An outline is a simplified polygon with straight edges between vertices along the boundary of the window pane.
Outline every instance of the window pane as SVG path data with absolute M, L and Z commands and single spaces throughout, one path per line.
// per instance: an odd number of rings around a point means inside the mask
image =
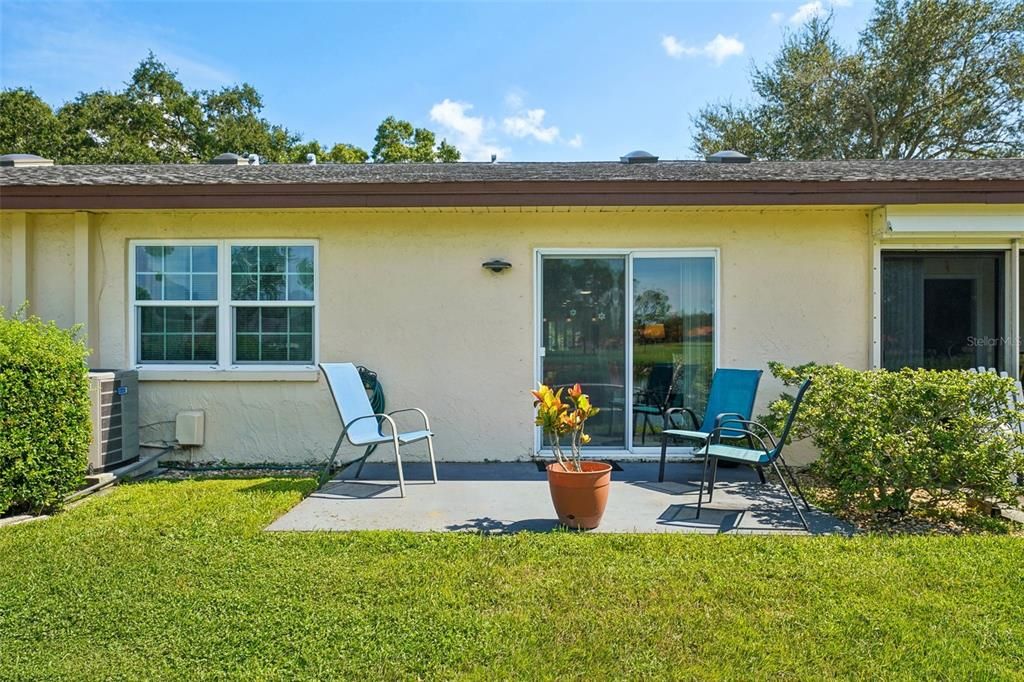
M 291 334 L 289 337 L 289 360 L 295 362 L 301 362 L 312 363 L 312 334 Z
M 261 274 L 259 277 L 259 300 L 286 300 L 285 293 L 285 279 L 284 275 L 265 275 Z
M 136 300 L 163 300 L 163 289 L 160 275 L 152 274 L 141 274 L 136 276 Z
M 259 273 L 282 273 L 285 269 L 285 265 L 286 247 L 259 247 Z
M 256 246 L 236 246 L 232 248 L 232 273 L 254 273 L 258 272 L 258 251 Z
M 261 332 L 265 334 L 272 333 L 282 333 L 288 331 L 288 308 L 261 308 Z
M 166 322 L 165 332 L 172 333 L 192 332 L 192 309 L 184 307 L 168 307 L 163 309 Z
M 213 307 L 192 308 L 194 331 L 197 334 L 203 333 L 212 334 L 216 334 L 217 309 Z
M 294 363 L 313 363 L 313 307 L 234 307 L 235 327 L 235 362 Z
M 139 341 L 138 362 L 190 363 L 194 362 L 213 363 L 217 360 L 216 354 L 217 308 L 210 306 L 202 307 L 180 306 L 144 306 L 139 308 Z
M 136 246 L 136 273 L 155 273 L 163 271 L 163 246 Z
M 980 366 L 1001 368 L 1003 361 L 1003 255 L 999 253 L 890 253 L 882 255 L 882 363 L 884 368 L 921 367 L 931 369 L 961 369 Z
M 289 308 L 289 329 L 290 333 L 312 333 L 313 308 L 309 307 L 302 307 L 300 308 Z
M 260 308 L 248 307 L 240 307 L 236 309 L 236 332 L 241 333 L 258 333 L 260 330 Z
M 313 246 L 301 246 L 299 247 L 288 247 L 288 255 L 287 272 L 294 273 L 313 274 Z
M 288 339 L 287 335 L 263 335 L 261 338 L 261 359 L 265 362 L 283 362 L 288 360 Z
M 187 273 L 191 271 L 190 258 L 190 247 L 184 246 L 164 246 L 164 264 L 163 271 L 171 273 Z
M 217 248 L 214 246 L 197 246 L 192 248 L 192 273 L 217 273 Z
M 232 277 L 232 300 L 256 300 L 257 282 L 257 277 L 254 275 L 240 275 L 234 274 Z
M 259 362 L 259 338 L 258 334 L 251 335 L 245 334 L 236 335 L 236 362 Z
M 217 300 L 217 277 L 215 274 L 211 275 L 200 274 L 192 276 L 192 285 L 191 300 Z
M 165 341 L 167 350 L 165 360 L 173 362 L 187 362 L 192 360 L 192 338 L 191 334 L 168 334 Z
M 216 363 L 216 334 L 196 334 L 194 337 L 194 360 L 197 361 Z
M 164 295 L 163 300 L 190 300 L 190 276 L 187 274 L 163 274 L 164 288 Z
M 287 277 L 287 300 L 313 300 L 313 279 L 311 275 L 295 275 L 289 274 Z

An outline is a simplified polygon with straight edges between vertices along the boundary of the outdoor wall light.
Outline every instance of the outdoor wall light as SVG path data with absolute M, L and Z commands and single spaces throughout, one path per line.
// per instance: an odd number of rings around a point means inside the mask
M 482 267 L 489 270 L 494 273 L 499 273 L 512 267 L 511 263 L 498 259 L 483 262 Z

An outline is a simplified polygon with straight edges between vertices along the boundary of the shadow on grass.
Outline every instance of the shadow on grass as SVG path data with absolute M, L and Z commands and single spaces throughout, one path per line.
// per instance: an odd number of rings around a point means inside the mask
M 448 525 L 446 529 L 450 531 L 474 532 L 486 535 L 500 535 L 524 532 L 549 532 L 562 528 L 556 519 L 528 519 L 512 522 L 506 522 L 488 517 L 471 519 L 464 523 Z

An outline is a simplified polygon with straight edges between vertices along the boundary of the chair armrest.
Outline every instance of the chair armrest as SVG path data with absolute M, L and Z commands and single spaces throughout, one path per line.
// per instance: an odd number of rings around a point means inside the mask
M 672 407 L 664 411 L 664 420 L 665 428 L 668 428 L 670 417 L 671 414 L 678 413 L 685 413 L 689 415 L 694 426 L 694 430 L 700 429 L 700 424 L 697 419 L 696 414 L 690 408 L 684 407 Z
M 778 446 L 777 440 L 769 429 L 764 425 L 756 421 L 739 418 L 726 418 L 716 425 L 716 429 L 721 429 L 725 431 L 743 431 L 748 434 L 751 428 L 756 428 L 766 435 L 774 448 Z M 727 424 L 739 424 L 748 428 L 744 429 L 738 429 L 724 426 Z
M 430 426 L 428 417 L 424 410 L 418 408 L 412 407 L 414 408 L 406 408 L 393 411 L 388 413 L 388 415 L 393 415 L 410 412 L 418 412 L 421 416 L 423 420 L 424 424 L 425 430 L 430 431 Z
M 760 444 L 766 455 L 770 455 L 771 452 L 776 449 L 774 442 L 774 438 L 768 433 L 769 438 L 773 444 L 772 447 L 768 447 L 763 438 L 756 433 L 748 429 L 729 427 L 717 427 L 709 433 L 709 437 L 705 443 L 704 450 L 705 456 L 711 444 L 720 440 L 723 430 L 731 434 L 735 433 L 739 433 L 757 440 Z
M 390 424 L 392 431 L 391 435 L 393 436 L 398 433 L 395 421 L 389 414 L 379 413 L 380 414 L 366 415 L 354 419 L 343 426 L 346 433 L 352 425 L 359 421 L 372 418 L 377 418 L 385 420 Z

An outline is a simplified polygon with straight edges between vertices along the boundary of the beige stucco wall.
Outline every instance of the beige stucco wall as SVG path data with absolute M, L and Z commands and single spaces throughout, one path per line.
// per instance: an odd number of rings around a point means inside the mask
M 390 407 L 417 405 L 431 413 L 441 460 L 513 459 L 529 457 L 534 446 L 529 390 L 533 382 L 534 249 L 551 247 L 594 248 L 719 248 L 721 273 L 720 366 L 763 367 L 768 360 L 838 362 L 863 369 L 870 361 L 871 209 L 855 208 L 738 208 L 661 210 L 447 211 L 118 212 L 91 216 L 90 294 L 97 323 L 92 324 L 93 366 L 127 366 L 127 241 L 139 238 L 307 238 L 320 240 L 320 360 L 354 361 L 380 371 Z M 323 382 L 146 381 L 141 388 L 142 424 L 173 419 L 178 410 L 201 408 L 207 412 L 206 445 L 189 454 L 197 461 L 298 461 L 322 459 L 336 439 L 340 425 Z M 74 311 L 71 278 L 49 277 L 40 267 L 60 272 L 74 265 L 74 216 L 33 215 L 32 287 L 38 312 L 64 323 Z M 512 269 L 497 276 L 481 269 L 480 263 L 497 256 L 513 263 Z M 759 408 L 777 395 L 781 387 L 767 376 L 761 387 Z M 169 426 L 160 425 L 146 429 L 144 439 L 173 437 Z

